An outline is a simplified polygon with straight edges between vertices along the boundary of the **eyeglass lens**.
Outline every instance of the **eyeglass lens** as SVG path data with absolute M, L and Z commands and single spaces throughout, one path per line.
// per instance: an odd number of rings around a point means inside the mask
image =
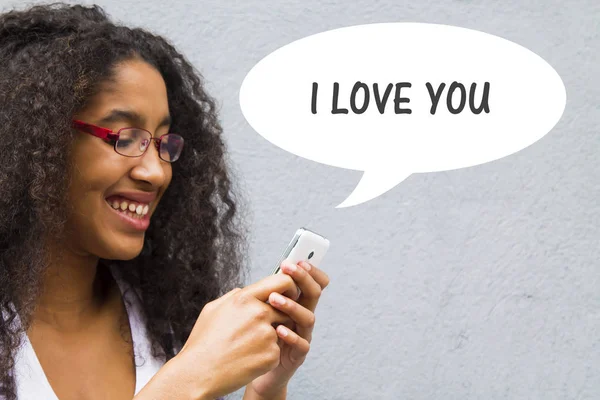
M 122 155 L 132 157 L 142 156 L 152 142 L 152 135 L 148 132 L 140 129 L 132 128 L 120 130 L 118 139 L 115 146 L 115 150 Z M 169 134 L 163 136 L 160 142 L 159 151 L 160 158 L 168 162 L 175 162 L 179 157 L 183 148 L 183 138 L 175 134 Z

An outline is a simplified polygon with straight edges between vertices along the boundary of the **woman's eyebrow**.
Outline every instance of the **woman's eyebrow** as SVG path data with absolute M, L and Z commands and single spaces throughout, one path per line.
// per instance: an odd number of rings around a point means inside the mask
M 129 110 L 117 109 L 112 109 L 107 115 L 98 121 L 99 125 L 111 123 L 118 122 L 126 121 L 135 125 L 141 127 L 145 126 L 146 118 L 142 115 L 134 111 Z M 172 122 L 172 119 L 170 115 L 166 115 L 160 122 L 158 127 L 170 126 Z

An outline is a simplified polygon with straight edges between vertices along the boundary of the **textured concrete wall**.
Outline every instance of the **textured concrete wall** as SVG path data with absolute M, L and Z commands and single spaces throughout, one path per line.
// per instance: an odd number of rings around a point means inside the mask
M 221 115 L 231 153 L 248 197 L 252 231 L 252 279 L 268 274 L 283 247 L 298 226 L 307 226 L 330 237 L 333 245 L 324 265 L 333 282 L 322 298 L 311 355 L 290 385 L 289 399 L 457 399 L 600 399 L 600 273 L 599 262 L 600 188 L 600 106 L 600 3 L 596 0 L 467 1 L 267 0 L 238 2 L 228 1 L 132 1 L 100 0 L 110 14 L 123 21 L 148 27 L 169 37 L 205 75 L 211 92 L 222 105 Z M 258 60 L 284 44 L 317 32 L 355 24 L 395 21 L 435 22 L 473 28 L 509 39 L 534 51 L 551 64 L 563 78 L 568 96 L 565 114 L 554 130 L 534 145 L 504 159 L 484 165 L 448 172 L 414 175 L 388 193 L 364 205 L 347 209 L 333 209 L 352 191 L 361 174 L 314 163 L 279 150 L 256 134 L 243 119 L 238 102 L 238 90 L 245 75 Z M 2 9 L 16 3 L 0 0 Z

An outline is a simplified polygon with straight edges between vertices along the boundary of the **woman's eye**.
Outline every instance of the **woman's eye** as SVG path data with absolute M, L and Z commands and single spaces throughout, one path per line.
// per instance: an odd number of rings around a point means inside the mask
M 134 141 L 130 139 L 119 139 L 117 143 L 117 145 L 119 148 L 126 147 L 130 146 Z

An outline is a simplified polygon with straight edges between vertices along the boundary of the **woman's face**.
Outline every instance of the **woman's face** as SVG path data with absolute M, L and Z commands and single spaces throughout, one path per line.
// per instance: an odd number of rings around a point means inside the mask
M 125 157 L 115 152 L 113 144 L 84 132 L 77 132 L 71 156 L 71 184 L 68 196 L 73 209 L 68 222 L 69 247 L 79 255 L 121 260 L 132 259 L 139 254 L 143 246 L 144 236 L 152 215 L 171 180 L 172 170 L 170 164 L 160 159 L 156 148 L 152 143 L 142 157 Z M 154 67 L 140 60 L 129 60 L 118 65 L 113 80 L 102 85 L 102 90 L 91 99 L 85 109 L 75 115 L 75 119 L 115 131 L 127 127 L 142 128 L 152 133 L 156 138 L 169 132 L 170 118 L 166 86 L 162 76 Z

